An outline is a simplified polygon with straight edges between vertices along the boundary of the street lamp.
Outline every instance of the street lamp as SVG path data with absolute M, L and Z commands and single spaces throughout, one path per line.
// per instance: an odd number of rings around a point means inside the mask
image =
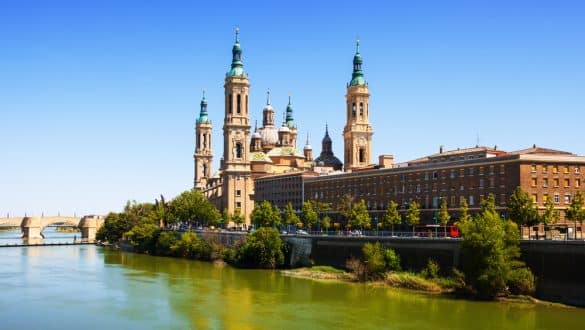
M 378 215 L 374 216 L 374 218 L 376 225 L 376 236 L 379 236 L 378 229 L 378 216 L 376 216 Z

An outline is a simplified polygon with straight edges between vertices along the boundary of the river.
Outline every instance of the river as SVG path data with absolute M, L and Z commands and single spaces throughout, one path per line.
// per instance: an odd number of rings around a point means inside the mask
M 465 301 L 361 284 L 316 281 L 283 276 L 277 271 L 255 270 L 242 270 L 208 263 L 127 253 L 88 245 L 84 246 L 8 247 L 0 248 L 0 285 L 2 297 L 0 304 L 0 329 L 515 329 L 585 329 L 585 309 L 505 303 Z

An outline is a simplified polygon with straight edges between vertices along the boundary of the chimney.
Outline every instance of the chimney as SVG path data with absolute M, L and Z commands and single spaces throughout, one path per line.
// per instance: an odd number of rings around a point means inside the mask
M 380 169 L 385 168 L 392 168 L 394 159 L 393 155 L 380 155 L 379 158 L 379 167 Z

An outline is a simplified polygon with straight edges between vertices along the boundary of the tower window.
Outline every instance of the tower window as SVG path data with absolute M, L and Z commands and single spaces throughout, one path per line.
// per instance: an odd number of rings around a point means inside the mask
M 364 148 L 360 148 L 359 150 L 358 157 L 360 163 L 366 162 L 365 161 L 365 150 Z
M 236 103 L 237 109 L 237 114 L 240 114 L 241 112 L 241 96 L 239 93 L 237 96 L 237 105 Z
M 242 147 L 241 143 L 237 142 L 239 143 L 236 143 L 235 148 L 236 158 L 242 158 Z
M 203 164 L 203 177 L 206 177 L 207 175 L 207 164 Z
M 246 115 L 248 112 L 248 95 L 246 95 L 245 111 Z
M 364 108 L 363 103 L 360 103 L 360 118 L 362 118 L 363 120 L 364 114 Z
M 233 98 L 232 94 L 229 94 L 229 103 L 228 110 L 229 108 L 229 113 L 232 114 L 233 110 Z
M 352 106 L 352 117 L 355 118 L 356 116 L 356 103 L 353 103 Z
M 205 134 L 202 135 L 203 139 L 203 148 L 207 148 L 207 135 Z

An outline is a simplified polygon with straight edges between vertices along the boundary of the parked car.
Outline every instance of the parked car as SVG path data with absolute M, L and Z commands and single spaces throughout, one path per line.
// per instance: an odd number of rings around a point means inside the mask
M 299 229 L 299 230 L 296 231 L 296 234 L 299 235 L 309 235 L 309 233 L 304 230 Z

